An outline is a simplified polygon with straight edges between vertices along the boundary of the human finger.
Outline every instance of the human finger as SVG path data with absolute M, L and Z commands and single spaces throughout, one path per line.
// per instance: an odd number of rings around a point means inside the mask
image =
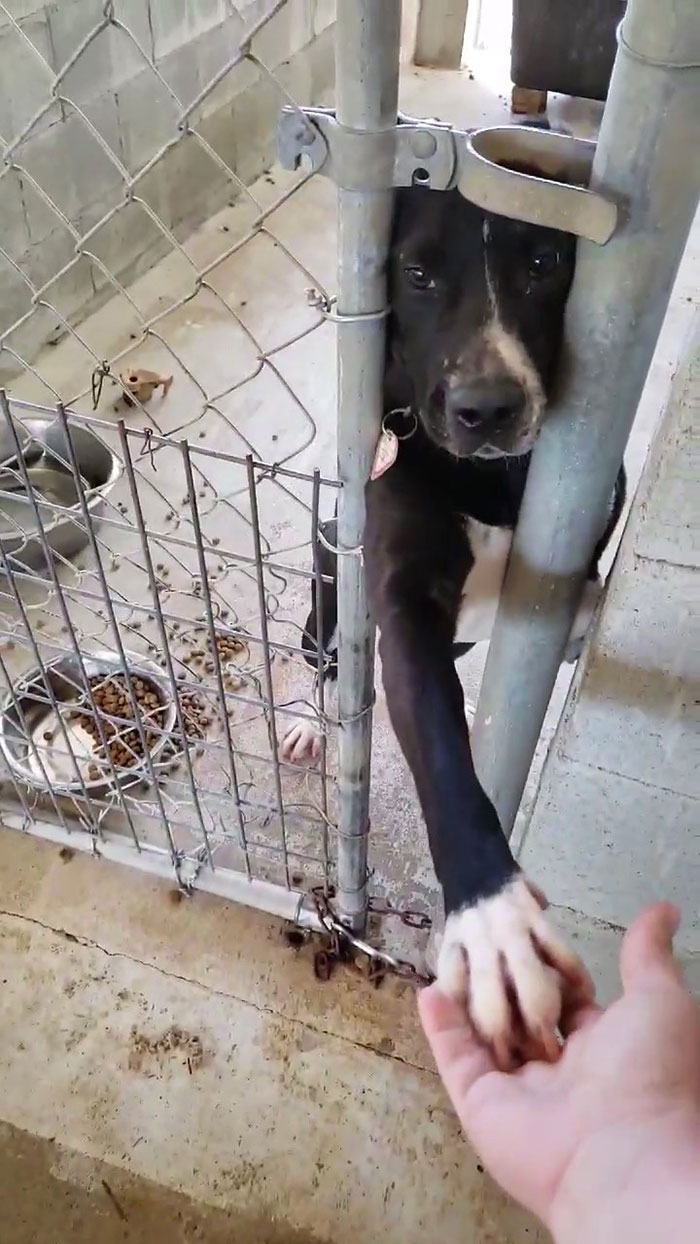
M 664 902 L 654 904 L 644 909 L 636 918 L 625 934 L 620 955 L 620 970 L 624 992 L 655 983 L 683 984 L 681 971 L 673 952 L 673 939 L 680 922 L 680 913 L 674 905 Z
M 563 1008 L 559 1026 L 562 1035 L 567 1038 L 578 1032 L 582 1032 L 593 1026 L 603 1013 L 603 1008 L 593 1003 L 584 1003 L 571 1006 L 565 1004 Z
M 490 1053 L 477 1039 L 467 1019 L 466 1004 L 443 994 L 435 984 L 420 992 L 418 1002 L 419 1012 L 424 1031 L 433 1053 L 439 1074 L 456 1109 L 460 1110 L 469 1091 L 480 1078 L 495 1070 L 495 1063 Z

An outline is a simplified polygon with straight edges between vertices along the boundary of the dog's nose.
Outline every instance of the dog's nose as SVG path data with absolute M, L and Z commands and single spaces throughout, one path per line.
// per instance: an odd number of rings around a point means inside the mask
M 509 377 L 496 380 L 476 380 L 458 385 L 447 390 L 447 411 L 469 429 L 475 429 L 487 421 L 496 420 L 504 422 L 521 414 L 525 406 L 525 394 L 521 386 Z

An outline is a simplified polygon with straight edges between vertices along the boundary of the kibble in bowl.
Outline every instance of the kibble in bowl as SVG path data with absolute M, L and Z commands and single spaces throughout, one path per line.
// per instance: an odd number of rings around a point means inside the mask
M 84 674 L 77 656 L 65 656 L 46 662 L 43 671 L 37 669 L 19 679 L 6 699 L 0 717 L 0 747 L 12 771 L 34 788 L 52 789 L 73 794 L 96 794 L 107 787 L 149 778 L 151 767 L 158 775 L 161 755 L 170 744 L 177 718 L 168 683 L 157 664 L 135 654 L 125 653 L 129 675 L 128 680 L 119 654 L 106 651 L 83 657 Z

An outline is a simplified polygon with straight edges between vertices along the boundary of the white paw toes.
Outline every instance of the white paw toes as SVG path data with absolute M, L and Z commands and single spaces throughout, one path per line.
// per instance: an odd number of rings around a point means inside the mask
M 540 904 L 524 879 L 518 876 L 497 894 L 448 916 L 438 958 L 437 975 L 440 988 L 449 995 L 466 998 L 471 1021 L 480 1037 L 491 1046 L 500 1068 L 510 1069 L 533 1057 L 554 1061 L 560 1050 L 557 1032 L 564 994 L 592 997 L 593 989 L 586 969 L 560 938 L 544 914 Z
M 315 723 L 307 719 L 300 718 L 296 720 L 284 736 L 280 748 L 281 759 L 286 762 L 302 765 L 313 765 L 320 759 L 322 736 Z

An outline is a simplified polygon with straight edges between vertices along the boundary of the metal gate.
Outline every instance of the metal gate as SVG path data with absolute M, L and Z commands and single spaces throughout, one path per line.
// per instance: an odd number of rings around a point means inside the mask
M 26 293 L 26 310 L 2 331 L 0 360 L 9 393 L 3 394 L 0 634 L 3 776 L 0 794 L 3 823 L 171 877 L 185 890 L 200 886 L 290 918 L 318 924 L 316 910 L 301 911 L 308 890 L 337 884 L 335 721 L 324 713 L 300 647 L 312 584 L 321 582 L 315 552 L 320 517 L 333 515 L 338 495 L 333 442 L 318 447 L 316 421 L 297 377 L 316 352 L 333 349 L 324 277 L 336 264 L 332 251 L 313 266 L 289 243 L 294 214 L 320 210 L 305 194 L 312 169 L 263 175 L 250 185 L 203 120 L 220 86 L 245 73 L 273 122 L 285 105 L 310 129 L 288 86 L 287 66 L 269 69 L 264 49 L 284 37 L 285 0 L 225 6 L 216 38 L 224 50 L 204 84 L 183 95 L 147 37 L 150 7 L 103 0 L 96 18 L 56 66 L 31 29 L 0 7 L 19 52 L 45 75 L 45 100 L 4 142 L 3 183 L 23 196 L 26 212 L 41 212 L 66 240 L 66 257 L 43 283 L 3 245 L 2 258 Z M 171 124 L 157 148 L 133 156 L 111 141 L 85 87 L 85 74 L 105 48 L 129 62 L 170 110 Z M 62 127 L 71 126 L 83 160 L 107 168 L 111 197 L 86 225 L 62 199 L 58 168 L 42 167 L 33 140 L 51 124 L 56 127 L 51 156 L 60 163 Z M 182 152 L 222 207 L 194 232 L 175 226 L 159 211 L 154 179 L 176 166 Z M 151 240 L 149 276 L 119 277 L 113 238 L 135 213 Z M 303 771 L 280 759 L 280 742 L 293 720 L 315 721 L 323 736 L 319 766 Z M 86 273 L 110 304 L 83 326 L 80 307 L 65 311 L 66 294 Z M 195 334 L 214 325 L 201 348 Z M 364 874 L 348 886 L 361 894 Z M 100 335 L 100 315 L 113 319 Z
M 619 350 L 636 334 L 634 361 L 612 439 L 578 417 L 591 393 L 591 359 L 579 350 L 576 401 L 554 419 L 537 449 L 496 636 L 507 677 L 496 686 L 490 659 L 477 741 L 487 787 L 509 786 L 502 819 L 509 827 L 538 733 L 592 540 L 611 488 L 692 212 L 694 187 L 678 173 L 673 203 L 654 201 L 655 217 L 641 206 L 668 174 L 669 134 L 644 121 L 663 114 L 671 127 L 697 125 L 688 95 L 698 67 L 678 57 L 693 16 L 680 0 L 670 25 L 653 0 L 630 4 L 599 147 L 555 134 L 497 130 L 464 134 L 435 123 L 397 120 L 400 0 L 337 0 L 335 112 L 300 107 L 260 52 L 260 39 L 286 6 L 277 0 L 249 26 L 229 1 L 225 21 L 243 21 L 236 49 L 186 103 L 173 88 L 114 0 L 104 0 L 99 18 L 56 72 L 1 3 L 0 11 L 47 69 L 46 101 L 5 144 L 4 173 L 58 222 L 70 238 L 70 256 L 44 285 L 2 251 L 27 291 L 30 306 L 1 336 L 2 354 L 18 375 L 3 398 L 0 671 L 2 681 L 3 822 L 175 878 L 187 890 L 201 886 L 318 929 L 330 894 L 344 923 L 360 933 L 366 919 L 373 641 L 362 568 L 363 492 L 381 420 L 386 300 L 384 273 L 395 184 L 454 188 L 484 207 L 572 230 L 583 239 L 571 305 L 576 333 L 605 364 L 608 409 Z M 131 167 L 70 88 L 83 59 L 105 38 L 117 36 L 172 100 L 173 131 L 141 165 Z M 289 172 L 248 185 L 201 129 L 201 112 L 227 76 L 246 69 L 271 89 L 281 109 L 279 151 Z M 25 157 L 29 137 L 56 110 L 78 124 L 114 173 L 114 200 L 97 220 L 75 224 Z M 147 188 L 155 168 L 186 144 L 195 146 L 235 194 L 235 203 L 188 243 L 162 218 Z M 320 596 L 319 520 L 337 511 L 339 697 L 334 714 L 314 691 L 301 640 L 312 584 Z M 99 249 L 103 229 L 136 210 L 176 265 L 165 297 L 119 280 Z M 119 296 L 124 338 L 107 356 L 55 302 L 54 290 L 86 263 Z M 338 300 L 331 297 L 314 240 L 310 177 L 324 171 L 339 188 Z M 313 351 L 331 349 L 330 319 L 339 337 L 337 474 L 332 442 L 321 443 L 312 407 Z M 321 729 L 320 766 L 303 772 L 280 760 L 280 741 L 289 722 L 300 717 Z M 82 368 L 85 384 L 71 388 L 61 370 L 22 352 L 32 324 L 47 315 L 54 328 L 46 350 L 75 347 L 71 376 Z M 521 153 L 572 168 L 574 185 L 553 183 L 502 167 Z M 275 332 L 279 264 L 290 265 L 297 293 L 291 331 Z M 203 371 L 191 334 L 205 324 L 222 326 L 210 374 Z M 551 480 L 535 556 L 528 536 L 543 470 Z M 634 313 L 639 289 L 613 275 L 636 264 L 649 306 L 642 328 Z M 303 256 L 289 240 L 289 211 L 310 219 Z M 252 317 L 242 293 L 252 284 L 262 289 L 262 311 Z M 523 663 L 538 684 L 534 711 L 521 685 Z M 590 335 L 602 272 L 610 294 Z M 655 242 L 660 221 L 668 226 L 664 250 Z M 522 662 L 522 642 L 530 643 L 534 660 Z M 648 110 L 631 126 L 642 95 Z M 531 610 L 546 597 L 556 609 Z

